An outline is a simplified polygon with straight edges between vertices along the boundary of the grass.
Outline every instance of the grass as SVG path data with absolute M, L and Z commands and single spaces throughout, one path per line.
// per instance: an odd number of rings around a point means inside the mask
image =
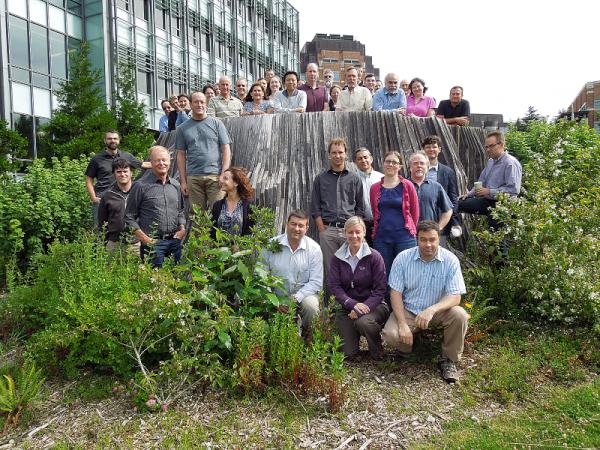
M 417 448 L 491 449 L 506 448 L 600 448 L 600 379 L 596 380 L 589 384 L 570 388 L 556 387 L 546 390 L 541 396 L 539 393 L 522 407 L 507 413 L 479 423 L 470 419 L 455 420 L 446 425 L 445 432 L 428 444 Z

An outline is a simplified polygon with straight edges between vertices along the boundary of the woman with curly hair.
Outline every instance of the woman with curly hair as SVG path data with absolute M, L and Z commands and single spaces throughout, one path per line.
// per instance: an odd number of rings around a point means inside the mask
M 428 88 L 426 87 L 423 79 L 419 78 L 413 78 L 409 84 L 410 94 L 407 99 L 406 115 L 416 117 L 429 117 L 435 115 L 436 101 L 433 97 L 429 97 L 424 95 Z
M 221 181 L 221 189 L 225 194 L 224 198 L 214 203 L 212 209 L 212 218 L 214 226 L 232 235 L 250 235 L 250 229 L 253 224 L 249 217 L 251 201 L 254 194 L 254 190 L 248 177 L 246 169 L 239 167 L 231 167 L 223 173 Z

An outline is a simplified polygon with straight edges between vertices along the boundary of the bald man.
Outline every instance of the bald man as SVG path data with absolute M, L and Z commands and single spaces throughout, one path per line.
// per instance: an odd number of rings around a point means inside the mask
M 210 116 L 220 118 L 241 116 L 240 115 L 243 109 L 243 105 L 240 99 L 231 96 L 231 80 L 226 76 L 222 76 L 219 80 L 218 86 L 219 84 L 220 95 L 212 98 L 208 104 L 207 114 Z

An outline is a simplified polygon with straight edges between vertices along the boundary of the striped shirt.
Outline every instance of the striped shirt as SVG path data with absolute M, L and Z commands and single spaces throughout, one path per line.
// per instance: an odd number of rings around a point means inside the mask
M 390 273 L 388 283 L 391 288 L 402 294 L 403 302 L 406 309 L 414 314 L 418 314 L 430 306 L 437 303 L 444 297 L 448 295 L 461 295 L 466 293 L 465 285 L 458 259 L 454 254 L 440 246 L 437 254 L 433 260 L 428 262 L 421 259 L 418 247 L 411 248 L 400 253 L 394 260 Z

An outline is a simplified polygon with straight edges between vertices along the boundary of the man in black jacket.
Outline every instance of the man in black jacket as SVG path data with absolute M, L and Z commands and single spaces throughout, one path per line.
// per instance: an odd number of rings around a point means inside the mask
M 98 215 L 99 225 L 101 228 L 105 227 L 106 245 L 107 251 L 112 252 L 121 249 L 126 249 L 139 256 L 139 241 L 123 232 L 125 228 L 125 223 L 124 219 L 128 196 L 132 185 L 132 165 L 126 158 L 116 158 L 112 164 L 112 171 L 115 181 L 104 194 L 99 204 Z
M 448 224 L 442 232 L 444 236 L 450 235 L 454 237 L 458 237 L 463 233 L 460 224 L 460 217 L 458 213 L 458 187 L 456 174 L 453 169 L 439 162 L 438 157 L 441 152 L 441 139 L 435 135 L 429 135 L 423 141 L 421 147 L 428 157 L 430 165 L 427 177 L 428 180 L 436 181 L 441 184 L 450 199 L 453 206 L 453 214 Z

